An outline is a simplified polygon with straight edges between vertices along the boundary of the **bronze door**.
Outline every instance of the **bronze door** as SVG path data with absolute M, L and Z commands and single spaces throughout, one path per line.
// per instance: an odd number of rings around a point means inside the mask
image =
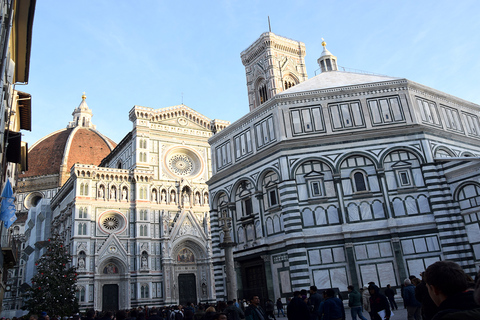
M 192 303 L 197 304 L 196 287 L 196 282 L 194 274 L 181 274 L 178 276 L 179 298 L 179 302 L 181 305 L 185 305 L 188 303 Z
M 103 300 L 102 307 L 102 311 L 117 311 L 119 307 L 118 298 L 118 293 L 119 289 L 117 284 L 107 284 L 103 286 L 103 292 L 102 296 Z

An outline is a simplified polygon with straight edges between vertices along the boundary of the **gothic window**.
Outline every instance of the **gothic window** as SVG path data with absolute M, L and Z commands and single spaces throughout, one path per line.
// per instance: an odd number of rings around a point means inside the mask
M 85 302 L 85 294 L 86 292 L 85 287 L 80 287 L 78 293 L 78 298 L 79 302 Z
M 258 90 L 257 92 L 259 101 L 259 105 L 262 104 L 268 100 L 267 87 L 265 82 L 263 82 L 258 86 Z
M 140 220 L 148 220 L 148 215 L 147 210 L 140 210 Z
M 84 195 L 87 196 L 88 196 L 89 191 L 88 193 L 89 186 L 88 183 L 85 183 L 84 188 Z
M 253 214 L 253 210 L 252 201 L 251 197 L 246 198 L 242 199 L 242 211 L 244 215 L 249 215 Z
M 81 206 L 79 209 L 79 218 L 82 219 L 83 217 L 83 209 Z
M 354 171 L 352 175 L 352 181 L 355 193 L 356 192 L 360 192 L 367 191 L 368 189 L 368 185 L 366 176 L 365 172 L 361 171 Z
M 144 198 L 144 191 L 143 187 L 140 187 L 139 194 L 139 198 L 142 199 Z
M 83 196 L 84 194 L 84 186 L 83 182 L 80 186 L 80 195 Z
M 86 235 L 87 233 L 87 224 L 85 223 L 79 223 L 78 226 L 78 235 Z
M 141 287 L 141 298 L 149 298 L 149 286 L 147 284 L 143 284 Z
M 148 236 L 147 232 L 148 233 L 147 225 L 140 225 L 140 236 Z

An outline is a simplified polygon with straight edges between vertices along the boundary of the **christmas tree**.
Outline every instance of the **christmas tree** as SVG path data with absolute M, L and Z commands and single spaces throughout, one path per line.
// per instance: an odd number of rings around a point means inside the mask
M 39 314 L 44 311 L 51 316 L 68 316 L 72 315 L 78 311 L 78 301 L 76 297 L 76 279 L 77 275 L 75 267 L 71 266 L 72 258 L 59 235 L 53 235 L 51 239 L 48 239 L 45 252 L 35 264 L 37 269 L 37 274 L 31 279 L 31 287 L 27 289 L 24 294 L 25 302 L 22 309 L 27 310 L 33 314 Z

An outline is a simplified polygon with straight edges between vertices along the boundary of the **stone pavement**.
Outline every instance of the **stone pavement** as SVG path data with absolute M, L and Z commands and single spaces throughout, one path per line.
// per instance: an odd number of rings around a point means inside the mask
M 407 318 L 407 310 L 408 309 L 404 308 L 403 302 L 396 300 L 398 306 L 398 310 L 393 310 L 394 316 L 390 319 L 399 320 L 403 319 L 406 320 Z M 346 320 L 352 320 L 351 316 L 350 309 L 349 307 L 345 307 L 346 316 Z M 364 312 L 363 313 L 364 317 L 369 320 L 370 320 L 370 317 L 368 313 Z M 286 319 L 286 317 L 283 317 L 280 313 L 280 317 L 277 317 L 277 319 Z M 275 311 L 275 316 L 277 316 L 277 311 Z M 358 318 L 357 316 L 357 320 L 361 320 Z M 345 301 L 348 302 L 348 301 L 349 300 Z

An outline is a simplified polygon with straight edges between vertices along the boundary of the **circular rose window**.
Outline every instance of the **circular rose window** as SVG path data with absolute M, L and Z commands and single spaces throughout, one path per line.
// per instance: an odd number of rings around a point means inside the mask
M 190 149 L 182 147 L 178 147 L 180 148 L 175 148 L 167 152 L 165 159 L 165 163 L 168 170 L 174 175 L 182 177 L 187 177 L 192 178 L 198 175 L 202 172 L 202 163 L 201 159 L 197 154 L 197 153 Z
M 100 217 L 99 221 L 99 225 L 101 229 L 105 232 L 110 233 L 116 233 L 124 230 L 126 226 L 126 221 L 124 217 L 124 216 L 117 212 L 107 212 Z

